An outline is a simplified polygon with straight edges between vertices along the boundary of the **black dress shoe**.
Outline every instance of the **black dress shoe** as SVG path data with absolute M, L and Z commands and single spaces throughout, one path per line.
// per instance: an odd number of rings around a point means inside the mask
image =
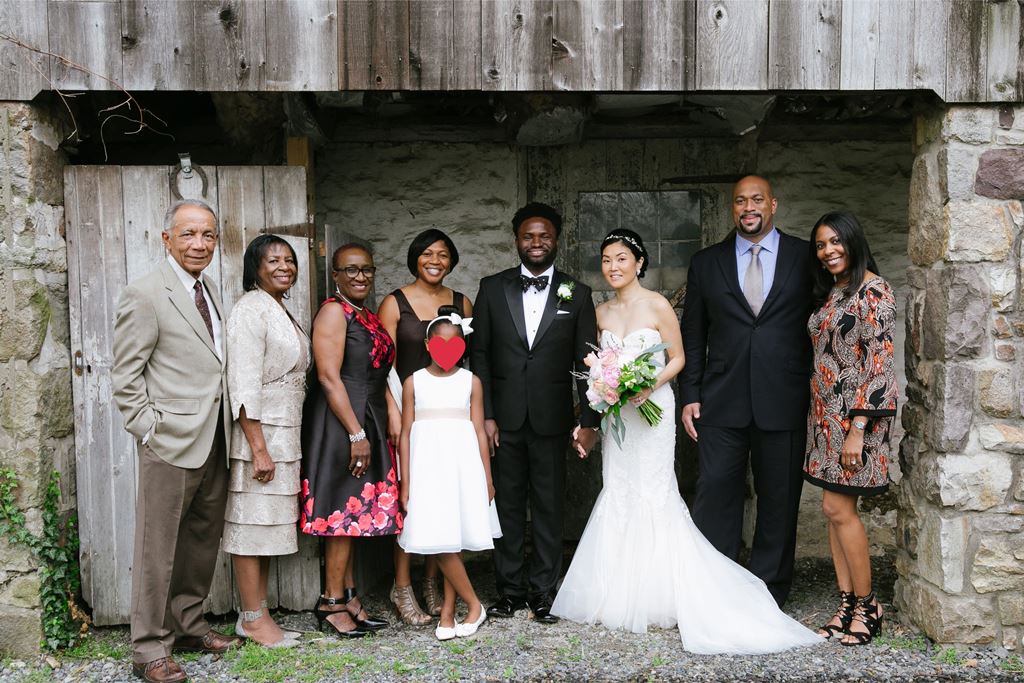
M 489 617 L 504 618 L 509 618 L 513 617 L 516 611 L 527 607 L 527 603 L 521 599 L 506 597 L 501 597 L 493 604 L 487 608 L 487 614 Z
M 550 610 L 552 606 L 552 602 L 551 598 L 545 595 L 531 597 L 528 601 L 528 606 L 531 612 L 531 618 L 535 621 L 545 624 L 553 624 L 559 622 L 559 617 L 551 614 Z

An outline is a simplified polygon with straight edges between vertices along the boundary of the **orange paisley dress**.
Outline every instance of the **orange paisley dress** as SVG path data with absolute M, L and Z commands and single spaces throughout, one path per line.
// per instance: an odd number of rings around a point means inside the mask
M 824 305 L 812 314 L 808 324 L 814 355 L 804 477 L 807 481 L 825 489 L 851 495 L 869 496 L 886 492 L 889 481 L 888 467 L 891 457 L 890 435 L 895 417 L 899 389 L 895 371 L 893 332 L 896 315 L 896 301 L 890 285 L 881 277 L 874 276 L 864 282 L 854 295 L 847 297 L 839 286 L 833 289 Z M 845 438 L 855 416 L 863 416 L 869 421 L 864 434 L 863 467 L 853 472 L 845 471 L 839 461 Z

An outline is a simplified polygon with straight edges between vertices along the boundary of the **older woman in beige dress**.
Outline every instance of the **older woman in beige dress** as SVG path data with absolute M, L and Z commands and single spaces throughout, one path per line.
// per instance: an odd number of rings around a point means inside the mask
M 297 633 L 283 632 L 265 610 L 270 557 L 294 553 L 297 549 L 298 494 L 300 490 L 301 420 L 305 391 L 305 378 L 310 356 L 308 337 L 284 307 L 283 300 L 298 276 L 296 253 L 284 239 L 271 235 L 260 235 L 249 244 L 244 255 L 243 286 L 246 292 L 235 304 L 227 323 L 228 379 L 231 405 L 235 421 L 233 428 L 229 487 L 222 549 L 231 554 L 241 605 L 235 633 L 268 647 L 294 646 Z

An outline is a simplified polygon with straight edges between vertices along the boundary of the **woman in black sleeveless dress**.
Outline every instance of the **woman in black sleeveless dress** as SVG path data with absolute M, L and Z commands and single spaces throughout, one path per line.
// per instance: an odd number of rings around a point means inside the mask
M 398 500 L 396 462 L 387 440 L 387 377 L 394 359 L 395 345 L 377 316 L 364 306 L 375 271 L 371 255 L 360 245 L 345 245 L 334 252 L 333 265 L 336 294 L 322 304 L 313 326 L 312 344 L 317 380 L 310 383 L 302 424 L 303 451 L 300 526 L 303 533 L 325 537 L 325 586 L 314 613 L 322 629 L 326 622 L 336 633 L 352 638 L 387 626 L 387 622 L 368 617 L 356 597 L 351 561 L 353 537 L 395 535 L 401 531 L 403 519 Z
M 379 310 L 380 318 L 385 328 L 398 343 L 395 368 L 401 383 L 414 372 L 431 364 L 424 342 L 427 323 L 437 315 L 438 307 L 452 304 L 468 318 L 473 314 L 469 298 L 443 285 L 444 278 L 454 269 L 459 260 L 458 251 L 450 238 L 441 230 L 429 229 L 416 236 L 410 245 L 407 256 L 407 266 L 416 280 L 384 297 Z M 396 578 L 390 597 L 403 622 L 414 625 L 424 625 L 432 621 L 421 609 L 411 586 L 410 557 L 395 543 L 395 564 Z M 433 557 L 426 557 L 423 591 L 428 613 L 437 616 L 440 612 L 442 599 L 436 562 Z M 389 418 L 388 436 L 396 446 L 401 427 L 400 404 L 389 394 L 388 402 Z

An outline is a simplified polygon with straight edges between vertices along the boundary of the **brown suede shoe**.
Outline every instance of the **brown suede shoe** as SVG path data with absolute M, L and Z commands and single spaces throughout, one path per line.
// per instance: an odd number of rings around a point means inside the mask
M 244 640 L 236 636 L 231 636 L 219 633 L 211 629 L 203 636 L 189 636 L 176 638 L 173 648 L 173 652 L 203 652 L 215 654 L 222 654 L 230 649 L 240 647 Z
M 133 662 L 132 667 L 134 675 L 149 683 L 179 683 L 187 680 L 187 676 L 178 664 L 170 657 L 165 657 L 143 664 Z

